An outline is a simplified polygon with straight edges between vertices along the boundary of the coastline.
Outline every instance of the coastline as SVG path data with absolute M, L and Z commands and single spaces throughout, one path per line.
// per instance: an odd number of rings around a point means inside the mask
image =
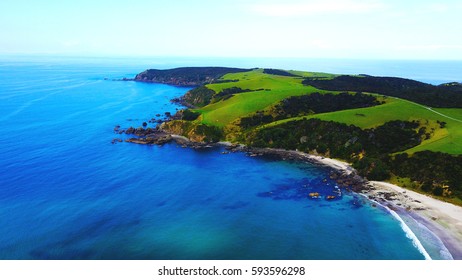
M 253 157 L 266 155 L 275 156 L 283 160 L 292 160 L 305 162 L 329 168 L 331 172 L 331 179 L 335 179 L 340 187 L 345 187 L 357 193 L 387 209 L 396 218 L 410 230 L 406 222 L 410 219 L 415 223 L 424 228 L 439 240 L 453 259 L 462 260 L 462 207 L 457 206 L 386 182 L 370 181 L 358 175 L 356 171 L 349 163 L 339 160 L 292 150 L 247 147 L 241 144 L 233 144 L 228 142 L 208 143 L 199 143 L 180 135 L 172 134 L 167 131 L 161 131 L 162 141 L 145 141 L 148 139 L 130 139 L 125 141 L 140 144 L 156 144 L 161 145 L 172 140 L 182 147 L 189 147 L 195 149 L 209 148 L 215 146 L 224 146 L 226 150 L 233 152 L 244 152 Z M 416 236 L 411 237 L 407 231 L 408 236 L 415 242 L 420 243 Z M 168 139 L 163 138 L 167 135 Z
M 387 182 L 375 181 L 368 181 L 368 187 L 355 192 L 363 194 L 369 199 L 393 211 L 402 218 L 406 218 L 406 215 L 410 216 L 418 223 L 424 226 L 442 242 L 451 255 L 453 259 L 462 260 L 462 207 L 457 206 L 401 187 Z M 304 153 L 295 151 L 290 151 L 298 154 L 320 165 L 328 167 L 347 174 L 351 174 L 356 172 L 349 163 L 338 160 Z
M 398 214 L 405 214 L 409 215 L 419 223 L 426 227 L 441 240 L 454 259 L 462 260 L 462 207 L 451 204 L 386 182 L 371 181 L 372 188 L 368 195 L 375 195 L 377 200 L 381 200 L 386 196 L 390 197 L 386 202 L 388 207 L 398 209 Z
M 375 181 L 367 181 L 367 187 L 353 190 L 356 192 L 364 195 L 370 200 L 376 202 L 394 212 L 401 218 L 412 217 L 416 222 L 425 227 L 441 241 L 451 255 L 454 260 L 462 260 L 462 207 L 457 206 L 395 185 L 387 182 Z M 293 153 L 305 157 L 309 161 L 344 173 L 349 175 L 357 173 L 349 163 L 338 160 L 304 153 L 296 151 L 286 151 L 288 154 Z
M 414 221 L 427 229 L 442 242 L 453 259 L 458 260 L 462 260 L 462 207 L 457 206 L 395 185 L 387 182 L 363 180 L 359 183 L 366 184 L 363 188 L 352 188 L 357 193 L 362 194 L 372 201 L 376 202 L 391 211 L 394 211 L 401 219 L 409 219 L 410 216 Z M 304 158 L 309 162 L 330 168 L 335 170 L 357 180 L 356 170 L 348 163 L 338 160 L 296 151 L 288 151 L 275 149 L 272 151 L 278 153 L 285 151 L 287 155 L 295 154 Z M 405 221 L 401 220 L 401 222 L 406 223 Z
M 265 148 L 253 148 L 242 145 L 237 146 L 227 142 L 220 142 L 216 145 L 226 146 L 229 149 L 234 149 L 249 153 L 250 156 L 275 155 L 279 157 L 283 160 L 295 160 L 307 162 L 329 168 L 338 174 L 340 180 L 349 180 L 353 182 L 352 190 L 357 193 L 363 195 L 372 202 L 375 202 L 398 215 L 400 222 L 404 223 L 408 226 L 404 220 L 411 218 L 417 223 L 424 227 L 443 243 L 445 247 L 453 259 L 458 260 L 462 260 L 462 207 L 457 206 L 398 186 L 387 182 L 369 181 L 357 175 L 356 171 L 349 163 L 339 160 L 305 153 L 299 151 Z M 174 136 L 174 138 L 180 137 L 184 140 L 183 136 Z

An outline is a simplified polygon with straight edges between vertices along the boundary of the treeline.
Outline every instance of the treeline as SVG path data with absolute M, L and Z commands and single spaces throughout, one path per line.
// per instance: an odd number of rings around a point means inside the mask
M 293 74 L 289 72 L 282 70 L 267 68 L 266 67 L 263 71 L 263 73 L 267 74 L 283 76 L 294 77 L 301 77 L 301 76 Z
M 306 95 L 290 97 L 283 100 L 267 112 L 258 112 L 248 117 L 241 118 L 240 122 L 240 126 L 245 129 L 279 120 L 312 114 L 323 113 L 358 108 L 370 107 L 382 104 L 374 96 L 360 93 L 350 94 L 345 92 L 338 94 L 326 94 L 314 93 Z
M 423 151 L 416 153 L 410 157 L 406 154 L 397 155 L 392 162 L 391 167 L 392 172 L 398 176 L 410 178 L 412 181 L 416 181 L 421 183 L 420 189 L 438 196 L 455 196 L 462 199 L 462 156 L 455 156 L 439 152 Z
M 201 114 L 199 112 L 195 112 L 189 109 L 185 109 L 177 112 L 175 115 L 177 118 L 178 119 L 188 121 L 193 121 L 197 119 Z
M 363 130 L 358 127 L 331 121 L 324 121 L 317 119 L 301 119 L 303 120 L 292 121 L 271 127 L 256 130 L 247 140 L 247 144 L 251 146 L 261 147 L 280 148 L 310 152 L 320 153 L 331 157 L 351 160 L 357 157 L 361 154 L 375 157 L 408 149 L 420 144 L 425 134 L 425 129 L 418 129 L 420 125 L 418 122 L 396 121 L 387 122 L 383 125 L 376 128 Z
M 351 94 L 345 92 L 338 94 L 327 94 L 313 93 L 308 95 L 296 96 L 285 99 L 274 107 L 274 112 L 278 117 L 278 119 L 282 119 L 304 115 L 308 113 L 323 113 L 358 108 L 370 107 L 382 104 L 374 96 L 360 93 Z
M 395 121 L 388 122 L 376 128 L 363 130 L 358 127 L 330 121 L 324 121 L 317 119 L 304 119 L 296 121 L 292 121 L 272 127 L 260 129 L 247 134 L 246 145 L 258 147 L 281 148 L 291 150 L 297 150 L 345 160 L 351 162 L 360 175 L 372 180 L 385 180 L 390 178 L 392 174 L 402 177 L 411 178 L 421 190 L 435 195 L 457 197 L 462 198 L 462 156 L 454 156 L 447 154 L 427 151 L 415 153 L 412 157 L 406 154 L 390 155 L 419 145 L 424 138 L 428 137 L 426 129 L 417 122 Z
M 210 89 L 205 86 L 200 86 L 189 91 L 182 97 L 181 98 L 181 103 L 182 103 L 187 106 L 192 107 L 201 107 L 206 105 L 210 103 L 212 99 L 212 98 L 215 94 L 215 91 Z
M 302 84 L 313 86 L 317 88 L 326 90 L 347 91 L 372 92 L 405 99 L 433 107 L 453 107 L 462 108 L 462 85 L 458 83 L 450 83 L 437 86 L 407 79 L 390 77 L 356 76 L 343 75 L 330 79 L 326 79 L 306 78 Z
M 207 105 L 213 103 L 223 100 L 229 99 L 236 94 L 247 92 L 265 90 L 263 89 L 252 90 L 248 89 L 244 89 L 237 87 L 226 88 L 221 91 L 217 93 L 213 90 L 208 88 L 205 86 L 201 86 L 188 91 L 182 98 L 181 96 L 180 102 L 187 106 L 196 107 L 202 107 Z
M 230 98 L 236 94 L 254 91 L 259 91 L 264 89 L 252 90 L 248 89 L 244 89 L 237 87 L 232 87 L 230 88 L 226 88 L 224 89 L 220 92 L 213 96 L 213 98 L 210 103 L 214 103 L 222 100 L 226 100 Z
M 252 70 L 250 69 L 219 67 L 183 67 L 181 68 L 168 69 L 166 70 L 150 69 L 136 75 L 135 80 L 137 81 L 161 83 L 183 86 L 198 86 L 214 82 L 224 75 L 230 73 L 246 72 Z

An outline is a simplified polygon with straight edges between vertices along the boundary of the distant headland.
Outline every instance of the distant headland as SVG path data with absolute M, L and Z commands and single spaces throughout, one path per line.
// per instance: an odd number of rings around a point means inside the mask
M 158 83 L 180 86 L 199 86 L 217 82 L 224 74 L 246 72 L 251 69 L 232 68 L 224 67 L 182 67 L 184 68 L 179 68 L 163 70 L 151 69 L 142 72 L 136 75 L 134 79 L 136 81 Z

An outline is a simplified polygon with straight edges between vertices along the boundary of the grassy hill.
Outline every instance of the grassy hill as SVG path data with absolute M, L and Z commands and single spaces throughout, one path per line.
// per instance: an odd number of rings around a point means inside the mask
M 222 77 L 223 80 L 236 80 L 238 81 L 224 83 L 210 84 L 206 87 L 213 90 L 217 93 L 227 88 L 238 87 L 245 89 L 256 90 L 236 95 L 226 100 L 203 107 L 197 110 L 203 115 L 201 121 L 205 124 L 213 125 L 221 127 L 228 125 L 235 120 L 264 109 L 279 102 L 287 97 L 308 94 L 315 92 L 326 92 L 318 90 L 313 87 L 302 85 L 302 77 L 291 77 L 267 74 L 264 73 L 264 69 L 256 69 L 249 72 L 228 74 Z M 318 73 L 303 73 L 305 77 L 333 77 L 333 75 Z M 296 71 L 297 75 L 303 74 Z
M 462 201 L 462 110 L 460 102 L 462 98 L 461 85 L 456 83 L 435 86 L 405 79 L 364 76 L 341 76 L 332 74 L 270 69 L 252 69 L 245 71 L 239 69 L 221 76 L 186 94 L 188 101 L 198 100 L 195 108 L 187 110 L 180 119 L 164 124 L 163 129 L 195 139 L 222 140 L 244 143 L 250 146 L 292 149 L 339 158 L 351 162 L 360 173 L 370 179 L 388 180 L 419 191 L 429 192 L 457 203 Z M 373 98 L 374 102 L 365 102 L 365 95 Z M 302 102 L 314 102 L 313 106 L 308 106 Z M 441 104 L 454 106 L 442 107 Z
M 195 110 L 202 114 L 197 122 L 222 128 L 232 125 L 237 120 L 263 110 L 267 110 L 279 102 L 289 97 L 310 94 L 315 92 L 324 93 L 338 93 L 342 91 L 333 91 L 321 90 L 311 86 L 303 85 L 303 78 L 332 79 L 337 76 L 332 74 L 295 71 L 287 71 L 301 77 L 293 77 L 265 74 L 263 69 L 257 69 L 246 72 L 226 74 L 220 78 L 232 82 L 209 84 L 205 86 L 217 93 L 231 87 L 239 87 L 245 89 L 256 90 L 234 95 L 226 100 L 204 106 Z M 462 153 L 462 108 L 442 108 L 430 109 L 426 106 L 407 100 L 391 97 L 383 98 L 386 104 L 367 108 L 352 109 L 320 114 L 309 114 L 275 122 L 267 126 L 275 125 L 305 117 L 337 122 L 354 125 L 364 129 L 376 127 L 393 120 L 403 120 L 407 121 L 420 120 L 435 130 L 430 139 L 426 139 L 419 145 L 406 151 L 412 153 L 427 150 L 458 155 Z M 444 128 L 440 128 L 438 121 L 447 123 Z

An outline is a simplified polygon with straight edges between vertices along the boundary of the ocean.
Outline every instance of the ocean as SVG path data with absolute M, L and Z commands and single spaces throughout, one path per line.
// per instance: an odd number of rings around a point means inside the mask
M 345 193 L 340 200 L 331 201 L 307 199 L 307 193 L 314 191 L 327 194 L 334 190 L 336 184 L 328 178 L 329 170 L 315 165 L 281 161 L 266 157 L 249 157 L 244 153 L 222 154 L 222 147 L 199 150 L 180 147 L 173 143 L 160 146 L 148 146 L 125 143 L 111 144 L 114 138 L 125 137 L 114 133 L 114 126 L 137 127 L 157 114 L 173 113 L 180 108 L 169 100 L 182 95 L 190 88 L 116 80 L 125 77 L 131 77 L 148 68 L 163 68 L 206 65 L 252 67 L 268 67 L 340 73 L 359 73 L 400 76 L 436 84 L 455 80 L 454 69 L 462 70 L 462 63 L 402 61 L 390 68 L 391 62 L 366 61 L 354 64 L 349 61 L 293 60 L 242 60 L 178 58 L 86 58 L 44 57 L 0 57 L 0 118 L 4 132 L 0 137 L 0 259 L 329 259 L 424 259 L 427 253 L 433 258 L 445 258 L 445 248 L 425 231 L 409 229 L 386 209 L 372 205 L 370 201 L 356 194 Z

